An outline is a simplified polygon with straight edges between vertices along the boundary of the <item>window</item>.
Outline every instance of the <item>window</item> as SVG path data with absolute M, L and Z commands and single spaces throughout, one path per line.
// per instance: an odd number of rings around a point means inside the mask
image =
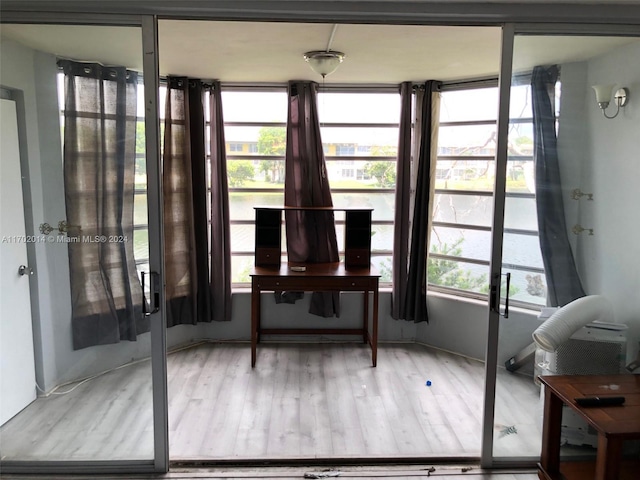
M 232 264 L 232 281 L 235 286 L 249 282 L 249 272 L 254 262 L 255 228 L 255 206 L 282 206 L 284 202 L 284 165 L 286 141 L 287 101 L 286 87 L 275 89 L 237 89 L 223 88 L 222 95 L 223 113 L 225 121 L 225 140 L 230 145 L 248 145 L 247 151 L 227 149 L 227 163 L 230 205 L 230 229 Z
M 364 89 L 345 92 L 320 92 L 318 99 L 318 105 L 322 139 L 325 145 L 325 157 L 334 206 L 341 208 L 373 208 L 372 221 L 372 262 L 381 273 L 381 284 L 389 284 L 391 280 L 396 173 L 396 159 L 399 130 L 400 98 L 397 88 L 389 90 L 370 90 Z M 344 246 L 344 212 L 336 213 L 338 246 L 342 253 Z M 345 159 L 345 155 L 352 157 Z
M 363 92 L 354 93 L 320 93 L 318 100 L 321 132 L 334 205 L 338 208 L 374 208 L 373 216 L 372 259 L 382 273 L 382 282 L 391 280 L 391 254 L 393 242 L 393 214 L 396 158 L 400 101 L 398 92 Z M 253 206 L 266 205 L 282 206 L 284 199 L 284 164 L 286 143 L 287 97 L 285 88 L 275 90 L 256 87 L 239 90 L 222 89 L 226 142 L 255 146 L 255 152 L 228 152 L 227 160 L 230 192 L 230 210 L 233 283 L 237 286 L 249 282 L 249 271 L 253 264 L 255 227 Z M 344 247 L 344 212 L 336 212 L 338 246 L 342 256 Z M 358 156 L 354 158 L 357 145 L 367 145 L 365 149 L 358 148 Z M 283 253 L 285 248 L 283 235 Z
M 148 272 L 149 252 L 147 204 L 146 152 L 145 135 L 144 110 L 144 93 L 143 76 L 139 75 L 137 93 L 137 111 L 135 153 L 134 190 L 134 230 L 133 234 L 134 254 L 138 275 L 143 271 Z M 63 73 L 57 73 L 57 81 L 58 103 L 60 111 L 60 119 L 62 144 L 64 147 L 64 137 L 65 79 Z
M 431 288 L 482 295 L 487 294 L 489 287 L 488 275 L 491 250 L 491 232 L 493 209 L 493 189 L 495 177 L 495 159 L 498 92 L 496 87 L 446 91 L 442 93 L 435 194 L 434 219 L 431 235 L 428 280 Z M 525 303 L 545 304 L 546 300 L 537 285 L 544 274 L 538 240 L 533 175 L 532 124 L 529 87 L 523 85 L 511 89 L 512 105 L 508 161 L 503 256 L 503 267 L 512 272 L 511 299 Z
M 495 171 L 495 151 L 497 88 L 443 91 L 438 144 L 434 221 L 431 236 L 429 271 L 429 288 L 483 295 L 487 293 Z M 372 261 L 381 273 L 381 282 L 391 282 L 397 141 L 400 103 L 398 93 L 364 91 L 347 93 L 320 93 L 318 101 L 322 137 L 334 205 L 338 208 L 373 208 Z M 287 95 L 285 89 L 261 89 L 257 87 L 249 90 L 223 89 L 223 102 L 229 183 L 232 262 L 232 280 L 235 285 L 247 284 L 254 253 L 254 205 L 282 206 L 284 201 L 284 161 L 286 142 Z M 545 304 L 544 271 L 538 243 L 533 170 L 533 138 L 529 86 L 513 86 L 507 181 L 503 265 L 512 272 L 511 299 L 525 303 Z M 134 249 L 138 272 L 148 270 L 148 243 L 144 107 L 143 86 L 141 82 L 138 93 L 134 214 Z M 337 212 L 337 235 L 341 256 L 344 248 L 344 215 Z M 164 110 L 165 88 L 161 86 L 160 99 L 161 122 Z M 64 82 L 60 73 L 58 88 L 63 102 Z

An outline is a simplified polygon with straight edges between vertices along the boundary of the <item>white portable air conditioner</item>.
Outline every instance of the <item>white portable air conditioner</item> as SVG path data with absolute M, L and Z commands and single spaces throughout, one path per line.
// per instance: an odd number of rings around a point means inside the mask
M 587 325 L 576 332 L 554 352 L 545 352 L 545 368 L 555 375 L 602 375 L 623 373 L 626 361 L 627 337 L 627 326 L 623 324 L 596 322 Z
M 623 373 L 626 362 L 627 340 L 627 325 L 621 324 L 598 322 L 594 322 L 583 327 L 576 332 L 553 352 L 539 350 L 535 353 L 540 373 L 544 375 L 603 375 Z M 597 434 L 579 415 L 566 406 L 563 411 L 561 442 L 569 445 L 597 447 Z

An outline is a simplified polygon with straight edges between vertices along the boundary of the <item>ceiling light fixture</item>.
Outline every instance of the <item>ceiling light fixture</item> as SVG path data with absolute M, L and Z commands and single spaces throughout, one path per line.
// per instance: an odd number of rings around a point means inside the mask
M 620 108 L 625 106 L 628 101 L 628 96 L 629 92 L 627 88 L 621 88 L 616 91 L 614 97 L 617 107 L 616 113 L 612 116 L 608 116 L 605 111 L 609 105 L 613 89 L 615 85 L 611 84 L 605 85 L 596 85 L 592 86 L 596 95 L 596 100 L 605 117 L 609 119 L 612 119 L 616 117 L 620 111 Z
M 310 51 L 303 54 L 304 59 L 308 62 L 313 71 L 319 74 L 324 78 L 328 75 L 334 72 L 343 61 L 346 56 L 344 53 L 331 50 L 331 45 L 338 25 L 334 23 L 326 49 L 323 52 L 322 50 Z
M 309 64 L 313 71 L 321 75 L 323 78 L 334 72 L 343 61 L 345 57 L 345 53 L 328 50 L 326 51 L 312 51 L 304 53 L 304 58 Z

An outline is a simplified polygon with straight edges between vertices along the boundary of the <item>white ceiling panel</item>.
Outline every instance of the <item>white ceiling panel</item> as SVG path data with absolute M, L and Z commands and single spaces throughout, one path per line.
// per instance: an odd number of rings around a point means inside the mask
M 191 21 L 187 20 L 160 20 L 159 26 L 160 74 L 186 76 L 232 83 L 281 83 L 290 80 L 322 80 L 303 59 L 303 53 L 312 50 L 325 50 L 331 38 L 331 49 L 344 52 L 346 56 L 344 63 L 326 79 L 326 83 L 396 84 L 406 80 L 418 82 L 433 79 L 449 81 L 490 76 L 498 74 L 501 31 L 499 27 L 339 24 L 332 39 L 333 24 L 316 23 Z M 94 61 L 109 65 L 122 65 L 140 71 L 142 67 L 141 29 L 128 27 L 48 25 L 6 25 L 1 26 L 1 35 L 36 49 L 79 61 Z M 516 38 L 515 72 L 528 69 L 536 65 L 586 60 L 632 40 L 628 38 L 594 37 L 563 37 L 561 41 L 551 37 L 529 36 Z

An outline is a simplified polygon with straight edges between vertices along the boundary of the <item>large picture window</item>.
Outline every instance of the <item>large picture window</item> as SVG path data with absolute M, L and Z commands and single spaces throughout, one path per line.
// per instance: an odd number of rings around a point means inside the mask
M 391 256 L 393 240 L 393 211 L 395 180 L 395 166 L 398 136 L 399 94 L 394 91 L 351 91 L 347 92 L 320 92 L 318 98 L 319 117 L 328 174 L 334 206 L 341 208 L 373 208 L 372 262 L 380 269 L 383 282 L 391 282 Z M 284 168 L 286 140 L 287 96 L 285 87 L 281 89 L 222 89 L 230 195 L 230 211 L 233 282 L 237 287 L 249 282 L 249 272 L 253 264 L 255 230 L 254 225 L 254 206 L 282 206 L 284 199 Z M 339 248 L 342 256 L 344 248 L 344 212 L 336 212 L 336 223 Z
M 498 92 L 496 87 L 442 91 L 436 174 L 435 204 L 428 269 L 429 289 L 474 296 L 487 294 L 492 222 Z M 400 100 L 397 91 L 360 89 L 343 92 L 327 91 L 318 94 L 319 119 L 333 201 L 336 208 L 373 208 L 372 237 L 372 261 L 381 273 L 381 284 L 390 284 Z M 249 283 L 249 272 L 254 262 L 254 206 L 282 206 L 284 201 L 284 170 L 286 139 L 287 95 L 284 87 L 225 87 L 222 92 L 228 169 L 233 285 L 238 288 Z M 533 173 L 533 142 L 530 86 L 512 87 L 506 200 L 503 265 L 512 272 L 511 300 L 525 304 L 545 305 L 544 271 L 538 242 Z M 134 247 L 138 271 L 148 270 L 148 246 L 143 102 L 139 102 L 136 150 L 136 180 L 134 222 Z M 344 212 L 336 212 L 337 239 L 341 256 L 344 249 Z M 160 99 L 161 125 L 164 111 L 165 89 L 161 86 Z M 285 253 L 283 225 L 283 262 Z M 141 84 L 139 98 L 143 98 Z

